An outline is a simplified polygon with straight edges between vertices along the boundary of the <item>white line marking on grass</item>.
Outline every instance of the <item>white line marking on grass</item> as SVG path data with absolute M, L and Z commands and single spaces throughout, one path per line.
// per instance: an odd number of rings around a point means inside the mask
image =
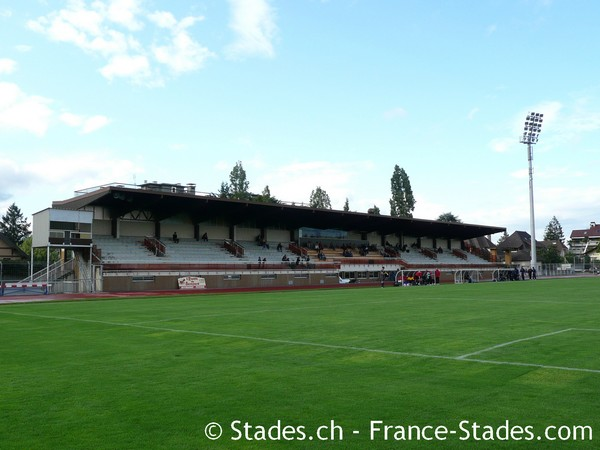
M 387 350 L 332 344 L 319 343 L 240 335 L 168 328 L 150 326 L 126 323 L 121 323 L 97 320 L 57 316 L 40 315 L 21 313 L 0 310 L 0 313 L 22 316 L 40 318 L 98 324 L 129 328 L 135 328 L 144 330 L 163 331 L 186 334 L 246 340 L 279 344 L 303 346 L 328 349 L 372 353 L 428 359 L 433 359 L 499 365 L 536 368 L 569 371 L 595 373 L 600 374 L 600 370 L 571 367 L 556 366 L 516 362 L 498 361 L 478 359 L 471 359 L 466 356 L 459 357 Z M 552 333 L 546 335 L 548 335 L 571 330 L 570 329 Z
M 591 369 L 571 367 L 557 366 L 540 364 L 519 362 L 501 361 L 479 359 L 463 358 L 454 358 L 458 361 L 466 361 L 487 364 L 517 366 L 539 368 L 578 372 L 596 373 L 600 374 L 600 370 L 596 369 Z
M 553 332 L 538 335 L 519 339 L 495 345 L 478 351 L 458 356 L 457 359 L 465 359 L 471 356 L 478 355 L 482 353 L 490 351 L 518 343 L 526 341 L 533 340 L 566 332 L 574 330 L 571 328 L 567 328 L 569 329 L 565 329 Z
M 398 303 L 398 299 L 386 300 L 370 302 L 352 303 L 332 303 L 309 306 L 280 308 L 258 309 L 250 309 L 228 312 L 205 314 L 199 314 L 182 317 L 177 317 L 162 319 L 139 321 L 141 322 L 130 322 L 130 324 L 134 325 L 150 323 L 158 323 L 186 319 L 197 319 L 218 317 L 225 316 L 251 314 L 260 314 L 270 312 L 283 312 L 316 309 L 335 308 L 353 306 L 363 306 L 379 304 L 383 304 Z
M 224 317 L 234 315 L 255 314 L 259 314 L 271 312 L 281 312 L 305 310 L 343 307 L 372 305 L 381 304 L 394 304 L 409 301 L 421 301 L 425 300 L 432 301 L 446 301 L 449 299 L 442 297 L 416 298 L 396 297 L 392 299 L 368 302 L 350 303 L 332 303 L 309 306 L 281 308 L 257 309 L 246 309 L 230 312 L 226 312 L 207 314 L 198 314 L 181 317 L 173 317 L 153 320 L 155 319 L 132 322 L 129 324 L 135 324 L 160 323 L 179 320 L 197 319 L 217 317 Z M 572 302 L 525 301 L 519 300 L 514 301 L 518 303 L 548 303 L 571 304 Z M 488 300 L 473 299 L 473 301 L 505 302 L 511 300 Z

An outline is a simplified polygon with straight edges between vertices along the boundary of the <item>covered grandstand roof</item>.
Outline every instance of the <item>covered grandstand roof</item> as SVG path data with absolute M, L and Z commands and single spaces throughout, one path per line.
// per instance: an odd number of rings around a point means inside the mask
M 504 227 L 444 222 L 410 218 L 403 218 L 354 212 L 314 208 L 289 204 L 224 199 L 208 194 L 201 194 L 183 189 L 171 192 L 154 188 L 122 185 L 108 185 L 86 190 L 71 199 L 53 202 L 53 208 L 66 209 L 80 209 L 92 206 L 106 207 L 113 219 L 135 211 L 149 211 L 153 219 L 159 221 L 176 215 L 187 214 L 195 224 L 214 218 L 222 218 L 231 224 L 240 224 L 252 221 L 257 227 L 284 226 L 290 229 L 305 227 L 365 232 L 378 232 L 385 235 L 397 233 L 418 237 L 425 236 L 460 239 L 467 239 L 506 231 Z

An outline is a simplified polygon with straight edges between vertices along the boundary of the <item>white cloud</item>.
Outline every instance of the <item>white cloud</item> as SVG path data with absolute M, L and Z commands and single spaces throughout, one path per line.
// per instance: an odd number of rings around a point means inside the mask
M 492 140 L 490 144 L 491 147 L 495 152 L 502 153 L 506 152 L 514 146 L 517 139 L 515 138 L 510 138 L 497 138 Z
M 177 21 L 173 14 L 169 12 L 165 11 L 156 11 L 148 15 L 148 19 L 154 23 L 161 28 L 172 29 L 177 25 Z
M 473 107 L 469 112 L 467 116 L 468 120 L 473 120 L 475 116 L 479 111 L 480 109 L 477 107 Z
M 0 18 L 10 18 L 12 15 L 12 11 L 8 9 L 3 9 L 1 10 L 0 11 Z
M 405 109 L 400 107 L 396 107 L 391 109 L 384 112 L 384 117 L 389 120 L 397 118 L 402 118 L 407 116 L 407 113 Z
M 84 120 L 82 116 L 71 113 L 62 113 L 59 117 L 60 120 L 67 125 L 73 127 L 79 127 L 83 124 Z
M 166 46 L 162 46 L 155 48 L 154 53 L 157 61 L 166 65 L 175 73 L 179 73 L 197 70 L 203 65 L 204 61 L 214 55 L 208 49 L 193 41 L 187 33 L 183 32 L 179 32 L 174 36 L 170 45 Z
M 108 6 L 107 17 L 112 22 L 119 24 L 132 31 L 143 29 L 143 24 L 138 18 L 141 12 L 140 2 L 137 0 L 112 0 Z
M 62 122 L 69 126 L 80 129 L 81 134 L 87 134 L 97 130 L 109 124 L 110 120 L 105 116 L 101 115 L 97 115 L 89 117 L 84 116 L 71 113 L 63 113 L 58 117 Z
M 154 55 L 157 61 L 167 66 L 175 73 L 180 73 L 197 70 L 201 67 L 206 60 L 214 55 L 211 51 L 192 39 L 192 38 L 186 30 L 197 22 L 203 20 L 203 17 L 197 16 L 188 16 L 178 22 L 172 14 L 168 12 L 156 12 L 149 16 L 149 19 L 155 22 L 159 27 L 167 29 L 171 31 L 171 37 L 167 45 L 157 46 L 153 48 Z
M 113 182 L 118 182 L 131 179 L 131 175 L 142 171 L 131 161 L 122 159 L 115 155 L 109 150 L 97 150 L 95 151 L 80 151 L 70 154 L 65 154 L 58 160 L 51 155 L 43 154 L 37 161 L 29 162 L 26 167 L 20 167 L 24 173 L 30 173 L 39 182 L 58 186 L 62 185 L 73 186 L 72 190 Z
M 14 60 L 6 58 L 0 58 L 0 74 L 9 74 L 13 73 L 16 69 L 17 64 Z
M 230 28 L 236 33 L 236 40 L 228 47 L 227 52 L 230 57 L 237 58 L 254 55 L 269 57 L 273 57 L 275 53 L 272 42 L 276 34 L 275 15 L 273 10 L 267 0 L 229 0 L 231 8 L 231 15 Z
M 13 202 L 12 198 L 18 198 L 18 204 L 25 214 L 29 215 L 48 207 L 53 201 L 72 197 L 75 190 L 115 182 L 125 182 L 144 172 L 136 162 L 121 158 L 112 151 L 104 149 L 97 150 L 82 150 L 64 154 L 58 159 L 54 153 L 36 152 L 37 156 L 34 160 L 21 161 L 0 157 L 0 165 L 2 169 L 2 177 L 0 177 L 0 208 L 4 207 Z
M 96 115 L 88 117 L 67 112 L 59 114 L 52 108 L 53 100 L 41 96 L 28 94 L 22 91 L 17 84 L 4 82 L 0 82 L 0 130 L 10 130 L 25 131 L 40 136 L 44 136 L 49 128 L 56 119 L 65 124 L 72 127 L 80 128 L 81 133 L 85 134 L 99 129 L 110 123 L 109 119 L 101 115 Z
M 514 171 L 509 175 L 513 178 L 518 179 L 523 179 L 528 178 L 528 173 L 529 173 L 528 169 L 520 169 L 518 170 Z
M 119 54 L 111 58 L 105 66 L 100 69 L 101 74 L 110 81 L 116 77 L 125 77 L 130 79 L 139 84 L 144 84 L 144 80 L 154 80 L 151 82 L 161 84 L 163 83 L 153 76 L 148 58 L 142 55 L 136 55 L 132 56 L 124 54 Z
M 117 78 L 128 79 L 131 83 L 153 87 L 164 85 L 164 77 L 160 70 L 161 66 L 166 67 L 174 74 L 198 70 L 213 53 L 194 39 L 188 29 L 204 18 L 196 16 L 188 16 L 179 21 L 170 12 L 159 11 L 148 14 L 143 8 L 141 0 L 96 0 L 90 3 L 80 0 L 71 0 L 66 7 L 28 22 L 29 28 L 46 36 L 51 40 L 73 44 L 88 53 L 100 56 L 106 62 L 100 70 L 101 75 L 110 80 Z M 158 32 L 153 33 L 153 43 L 149 44 L 139 40 L 145 36 L 139 33 L 147 23 L 153 24 L 158 28 Z
M 109 124 L 110 120 L 106 116 L 100 115 L 96 115 L 85 119 L 81 132 L 84 134 L 87 134 L 95 131 Z
M 265 185 L 269 185 L 271 191 L 279 200 L 308 204 L 311 192 L 318 186 L 325 190 L 330 197 L 333 209 L 342 209 L 345 199 L 349 197 L 351 210 L 357 210 L 364 211 L 372 205 L 373 199 L 367 191 L 357 189 L 356 180 L 364 177 L 374 170 L 374 164 L 369 161 L 313 161 L 311 162 L 295 162 L 291 164 L 275 167 L 271 165 L 261 169 L 260 185 L 252 185 L 251 190 L 261 192 Z M 386 205 L 377 205 L 384 210 Z
M 52 100 L 43 97 L 25 94 L 15 83 L 10 83 L 0 82 L 0 128 L 22 130 L 41 136 L 45 134 L 49 126 L 53 113 L 50 107 Z

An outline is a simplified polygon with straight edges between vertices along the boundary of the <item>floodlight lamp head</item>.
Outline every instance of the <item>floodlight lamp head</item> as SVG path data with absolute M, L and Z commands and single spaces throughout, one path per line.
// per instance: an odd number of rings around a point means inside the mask
M 543 114 L 541 113 L 529 112 L 526 118 L 524 125 L 524 132 L 520 141 L 521 143 L 528 144 L 533 144 L 537 143 L 541 129 L 543 118 Z

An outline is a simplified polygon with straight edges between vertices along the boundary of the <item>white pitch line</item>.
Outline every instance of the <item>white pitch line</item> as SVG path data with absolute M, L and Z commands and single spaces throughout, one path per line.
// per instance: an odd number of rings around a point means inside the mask
M 574 330 L 573 328 L 565 329 L 553 332 L 532 336 L 498 344 L 478 351 L 458 356 L 457 359 L 463 359 L 486 352 L 518 343 L 526 341 L 533 340 L 566 332 Z
M 231 312 L 227 312 L 208 314 L 199 314 L 182 317 L 174 317 L 162 319 L 150 320 L 145 320 L 137 322 L 129 322 L 133 324 L 160 323 L 188 319 L 197 319 L 235 315 L 254 314 L 259 314 L 267 312 L 281 312 L 305 310 L 316 309 L 344 307 L 397 303 L 400 301 L 415 300 L 402 297 L 398 297 L 391 300 L 385 300 L 369 302 L 351 303 L 333 303 L 299 307 L 259 309 L 249 309 Z M 424 299 L 431 301 L 442 301 L 447 300 L 444 298 L 434 297 Z M 519 301 L 519 303 L 549 303 L 545 301 L 534 302 L 530 301 Z M 495 302 L 496 300 L 485 300 L 483 301 Z M 507 300 L 497 300 L 502 302 Z M 563 302 L 554 302 L 557 303 L 565 303 Z
M 538 368 L 559 370 L 568 371 L 580 372 L 593 373 L 599 373 L 600 375 L 600 370 L 596 369 L 591 369 L 570 367 L 549 365 L 517 362 L 501 361 L 479 359 L 461 358 L 455 358 L 456 360 L 473 362 L 487 364 L 517 366 Z
M 57 316 L 40 315 L 21 313 L 0 310 L 0 313 L 23 316 L 59 320 L 98 324 L 114 326 L 134 328 L 156 331 L 163 331 L 186 334 L 247 340 L 279 344 L 303 346 L 329 349 L 402 356 L 426 359 L 435 359 L 497 365 L 504 365 L 522 367 L 529 367 L 546 369 L 581 372 L 596 373 L 600 374 L 600 370 L 571 367 L 515 362 L 500 361 L 476 359 L 470 359 L 466 356 L 457 357 L 449 356 L 387 350 L 332 344 L 319 343 L 250 336 L 231 334 L 157 327 L 126 323 L 121 323 L 89 319 L 85 319 Z M 549 335 L 571 330 L 570 329 L 548 334 Z
M 305 306 L 282 308 L 254 309 L 249 309 L 237 311 L 217 313 L 207 314 L 198 314 L 182 317 L 177 317 L 136 322 L 130 322 L 131 325 L 136 325 L 150 323 L 158 323 L 186 319 L 195 319 L 210 318 L 226 316 L 252 314 L 260 314 L 268 312 L 282 312 L 306 310 L 316 309 L 335 308 L 353 306 L 363 306 L 379 304 L 384 304 L 397 303 L 397 299 L 392 300 L 386 300 L 370 302 L 352 303 L 343 303 L 345 304 L 335 303 L 324 304 L 309 306 Z

